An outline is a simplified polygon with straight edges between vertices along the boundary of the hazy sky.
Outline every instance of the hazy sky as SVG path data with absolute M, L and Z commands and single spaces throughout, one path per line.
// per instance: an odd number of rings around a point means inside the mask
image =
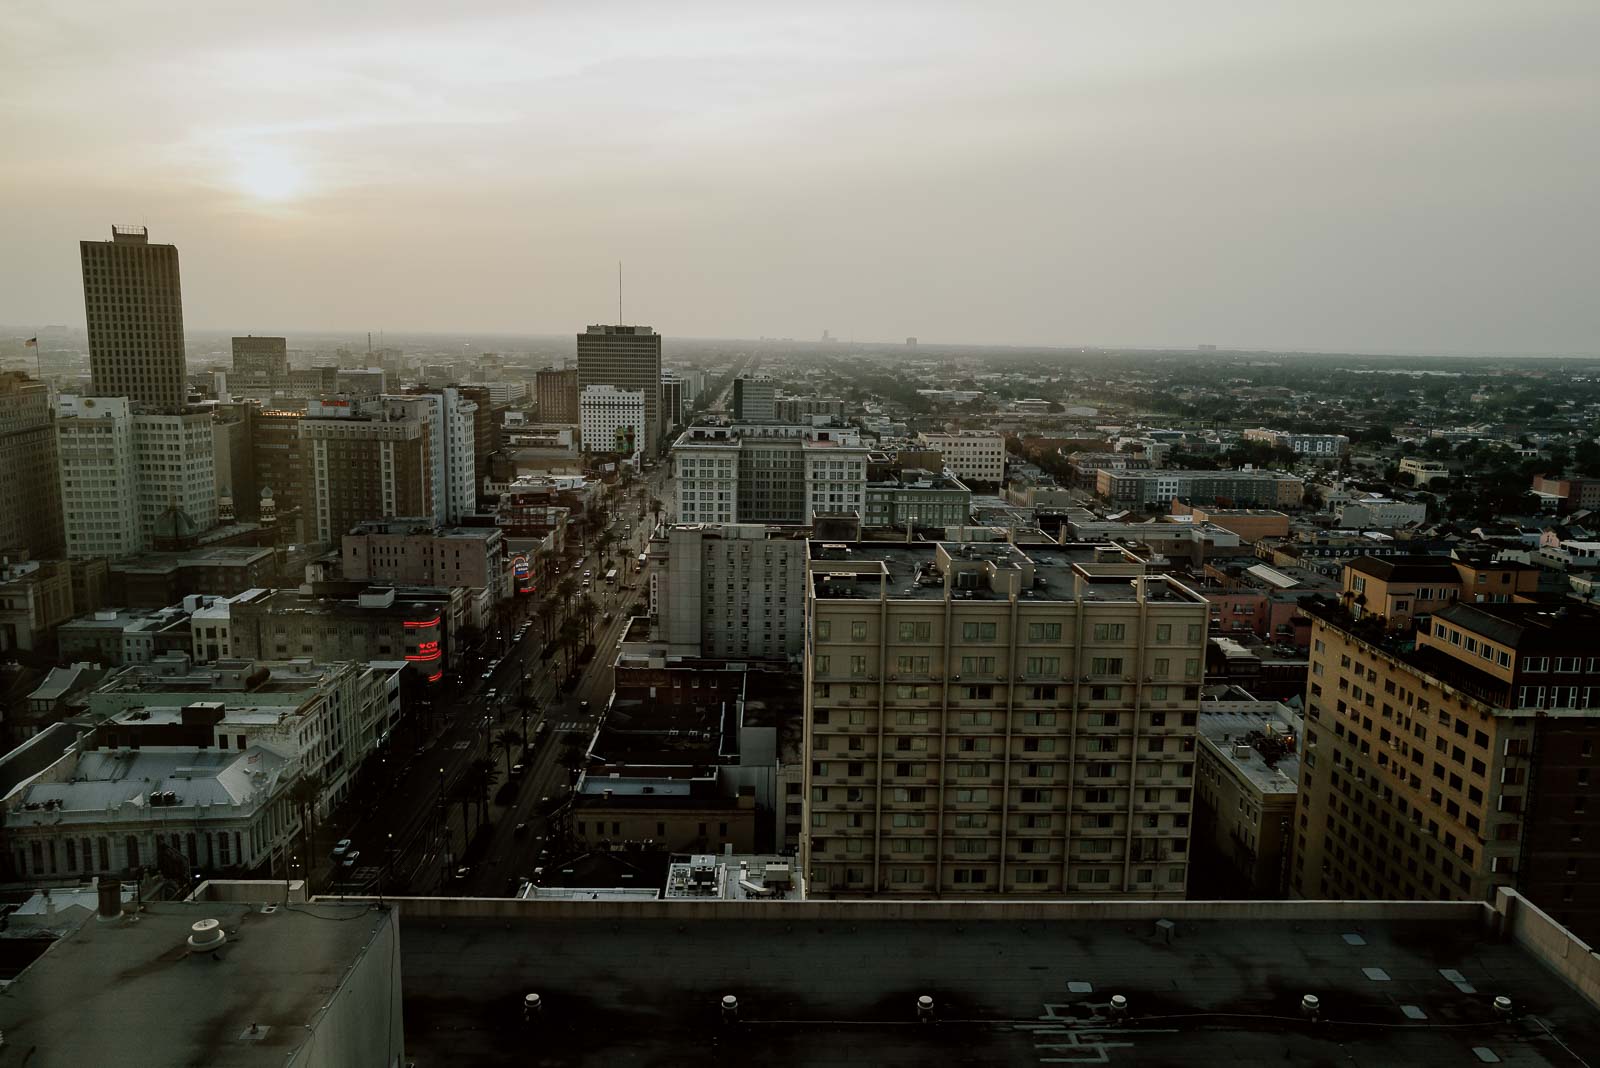
M 156 0 L 0 0 L 0 323 L 83 323 L 77 240 L 107 238 L 112 223 L 141 223 L 180 248 L 188 324 L 290 334 L 297 328 L 565 332 L 615 317 L 615 261 L 626 260 L 626 318 L 677 336 L 919 337 L 929 341 L 1487 351 L 1599 351 L 1600 2 L 1520 0 L 1053 2 L 647 3 L 169 3 Z

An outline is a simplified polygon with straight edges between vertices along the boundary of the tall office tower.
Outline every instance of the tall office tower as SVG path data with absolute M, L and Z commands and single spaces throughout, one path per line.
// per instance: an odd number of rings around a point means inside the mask
M 496 413 L 491 391 L 485 387 L 469 386 L 459 386 L 460 396 L 476 406 L 472 416 L 474 440 L 473 462 L 474 472 L 474 494 L 480 493 L 489 468 L 490 456 L 498 450 L 498 430 Z
M 133 421 L 127 398 L 59 397 L 55 427 L 67 555 L 72 558 L 108 557 L 115 558 L 137 553 L 147 547 L 146 529 L 140 521 L 138 474 L 133 436 Z
M 578 376 L 580 389 L 593 385 L 610 385 L 619 389 L 640 391 L 644 394 L 645 410 L 644 440 L 639 444 L 642 456 L 650 460 L 659 455 L 664 434 L 661 403 L 662 339 L 649 326 L 590 325 L 585 333 L 577 335 Z
M 734 421 L 740 423 L 771 423 L 776 421 L 776 406 L 777 390 L 775 382 L 766 376 L 740 376 L 734 380 Z
M 115 226 L 109 242 L 81 241 L 80 247 L 93 394 L 102 397 L 126 397 L 137 407 L 163 411 L 181 411 L 187 400 L 186 367 L 178 255 L 175 245 L 149 244 L 146 228 Z
M 312 401 L 300 423 L 303 456 L 311 471 L 308 492 L 312 508 L 316 541 L 332 544 L 359 523 L 384 518 L 415 517 L 434 524 L 445 521 L 435 486 L 436 475 L 433 398 L 391 396 L 356 407 L 348 400 Z
M 624 457 L 636 456 L 643 450 L 645 421 L 647 416 L 645 395 L 641 391 L 617 389 L 608 385 L 593 385 L 584 387 L 580 396 L 580 433 L 583 451 L 593 454 L 615 453 Z
M 289 542 L 303 542 L 315 527 L 314 510 L 310 507 L 312 481 L 305 460 L 300 428 L 304 413 L 300 411 L 267 408 L 255 413 L 252 430 L 253 459 L 258 512 L 261 522 L 275 524 L 286 533 Z
M 1600 614 L 1592 606 L 1461 600 L 1404 622 L 1400 629 L 1382 627 L 1384 592 L 1369 578 L 1361 605 L 1365 619 L 1332 602 L 1310 606 L 1313 623 L 1292 885 L 1300 898 L 1493 901 L 1497 886 L 1512 887 L 1592 943 L 1600 934 L 1600 805 L 1588 805 L 1594 782 L 1600 780 L 1600 662 L 1594 637 L 1600 630 Z M 1465 585 L 1459 596 L 1493 597 L 1514 585 L 1514 564 L 1488 565 L 1477 572 L 1482 585 Z
M 35 559 L 59 555 L 64 545 L 56 432 L 52 422 L 48 389 L 44 384 L 18 372 L 0 373 L 0 472 L 6 472 L 5 499 L 0 505 L 0 548 L 24 548 Z
M 134 411 L 132 418 L 132 436 L 136 474 L 135 490 L 142 538 L 147 546 L 160 546 L 185 542 L 217 525 L 214 418 L 210 410 L 183 412 Z
M 1199 698 L 1209 607 L 1203 597 L 1172 578 L 1150 574 L 1132 553 L 1106 546 L 864 542 L 848 544 L 809 543 L 805 723 L 807 834 L 800 843 L 813 895 L 1067 895 L 1181 899 L 1185 893 Z
M 476 510 L 477 483 L 476 466 L 478 431 L 476 402 L 466 397 L 460 387 L 450 386 L 437 387 L 417 386 L 406 390 L 403 399 L 418 398 L 426 402 L 432 423 L 434 479 L 434 514 L 442 517 L 441 522 L 455 523 Z
M 576 368 L 555 370 L 539 370 L 535 376 L 535 391 L 540 421 L 547 423 L 576 424 L 579 420 L 579 395 L 578 372 Z
M 286 339 L 282 337 L 265 337 L 248 336 L 232 338 L 232 371 L 228 381 L 231 390 L 267 390 L 287 388 L 289 378 Z
M 683 384 L 672 370 L 664 370 L 662 380 L 662 405 L 664 423 L 668 434 L 675 432 L 684 424 Z

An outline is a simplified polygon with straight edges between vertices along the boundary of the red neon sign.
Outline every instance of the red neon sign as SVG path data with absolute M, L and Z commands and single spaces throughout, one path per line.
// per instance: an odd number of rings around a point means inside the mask
M 431 682 L 435 682 L 442 678 L 443 673 L 442 669 L 426 677 L 426 681 Z
M 426 621 L 404 621 L 403 626 L 410 628 L 429 628 L 438 626 L 441 620 L 441 616 L 435 616 L 432 620 Z
M 405 659 L 409 661 L 417 661 L 424 662 L 438 660 L 442 656 L 439 640 L 419 642 L 416 654 L 406 654 Z

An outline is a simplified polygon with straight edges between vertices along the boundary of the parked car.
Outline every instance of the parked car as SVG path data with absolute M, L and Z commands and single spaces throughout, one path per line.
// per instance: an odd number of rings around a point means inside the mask
M 525 821 L 516 824 L 514 828 L 514 836 L 520 837 L 525 836 L 528 830 L 528 823 Z
M 346 838 L 338 841 L 334 846 L 332 852 L 332 856 L 337 859 L 346 856 L 350 851 L 353 845 L 352 840 Z
M 350 869 L 355 867 L 361 855 L 359 851 L 355 850 L 349 850 L 343 857 L 341 863 L 343 868 Z
M 490 680 L 493 676 L 493 670 L 485 670 L 481 675 L 481 679 L 485 681 Z
M 590 700 L 580 700 L 579 705 L 579 711 L 586 714 L 590 709 Z
M 510 776 L 513 778 L 519 778 L 526 772 L 526 765 L 519 763 L 512 766 L 510 770 Z

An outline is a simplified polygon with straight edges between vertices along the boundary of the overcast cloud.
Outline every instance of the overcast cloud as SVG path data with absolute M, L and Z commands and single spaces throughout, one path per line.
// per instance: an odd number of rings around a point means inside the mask
M 111 223 L 141 223 L 181 248 L 186 319 L 192 326 L 293 333 L 297 328 L 568 332 L 615 315 L 615 262 L 626 260 L 628 317 L 677 336 L 779 336 L 1057 344 L 1588 353 L 1600 350 L 1595 192 L 1600 186 L 1600 3 L 1580 2 L 1210 2 L 874 3 L 228 4 L 0 0 L 0 323 L 83 323 L 76 241 L 108 236 Z

